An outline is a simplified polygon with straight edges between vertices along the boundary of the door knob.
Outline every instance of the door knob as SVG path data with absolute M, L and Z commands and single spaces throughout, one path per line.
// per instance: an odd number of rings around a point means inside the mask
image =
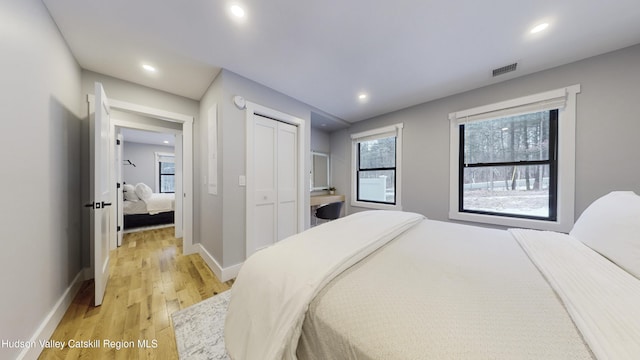
M 113 203 L 109 203 L 102 201 L 102 206 L 103 208 L 109 206 L 113 205 L 111 204 Z

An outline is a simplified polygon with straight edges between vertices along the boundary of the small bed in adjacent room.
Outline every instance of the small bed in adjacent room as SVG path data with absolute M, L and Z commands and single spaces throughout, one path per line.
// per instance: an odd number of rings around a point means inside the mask
M 150 187 L 142 183 L 140 183 L 134 186 L 129 184 L 124 184 L 124 197 L 123 206 L 124 222 L 123 226 L 125 231 L 140 228 L 164 225 L 170 225 L 174 224 L 175 198 L 175 194 L 171 193 L 153 193 Z
M 245 262 L 233 286 L 225 326 L 225 345 L 232 359 L 558 359 L 640 359 L 640 197 L 632 192 L 614 192 L 596 201 L 582 214 L 570 234 L 522 229 L 501 230 L 430 220 L 413 213 L 370 211 L 354 214 L 295 235 L 253 255 Z

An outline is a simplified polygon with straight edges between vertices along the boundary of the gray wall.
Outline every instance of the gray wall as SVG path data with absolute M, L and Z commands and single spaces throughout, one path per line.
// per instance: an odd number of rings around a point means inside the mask
M 29 340 L 82 269 L 81 252 L 80 146 L 81 124 L 80 69 L 41 0 L 0 1 L 0 80 L 0 131 L 4 136 L 0 146 L 3 154 L 3 165 L 0 170 L 3 192 L 0 222 L 2 249 L 0 253 L 0 282 L 4 296 L 0 302 L 0 339 L 13 340 Z M 0 348 L 0 359 L 15 359 L 21 349 Z
M 245 111 L 237 109 L 232 101 L 233 96 L 238 95 L 242 96 L 247 100 L 297 117 L 306 121 L 306 155 L 305 173 L 309 174 L 310 120 L 310 113 L 317 110 L 292 98 L 224 69 L 215 80 L 201 101 L 200 121 L 201 130 L 206 129 L 206 115 L 211 104 L 218 103 L 218 148 L 219 152 L 218 175 L 219 196 L 205 195 L 200 199 L 200 229 L 202 244 L 214 257 L 221 266 L 228 267 L 245 261 L 245 218 L 246 206 L 245 187 L 238 186 L 238 177 L 245 174 L 245 150 L 246 146 Z M 206 132 L 200 131 L 199 144 L 201 155 L 206 154 L 207 142 Z M 198 162 L 201 175 L 196 177 L 201 182 L 207 172 L 207 164 L 205 158 L 201 157 Z M 309 188 L 308 174 L 305 183 L 305 188 Z M 204 183 L 198 183 L 197 187 L 204 189 Z M 309 206 L 308 197 L 302 200 Z M 221 229 L 212 227 L 221 225 Z M 307 215 L 306 224 L 310 223 Z
M 134 185 L 141 182 L 146 184 L 153 189 L 154 192 L 159 193 L 159 189 L 155 187 L 157 175 L 155 164 L 155 152 L 166 153 L 174 153 L 174 147 L 169 146 L 152 145 L 123 141 L 123 160 L 127 159 L 136 165 L 135 167 L 130 165 L 123 165 L 123 178 L 124 182 Z
M 331 152 L 330 135 L 326 132 L 312 127 L 311 132 L 310 147 L 311 151 L 320 152 L 328 154 Z
M 638 166 L 640 123 L 640 44 L 632 47 L 490 86 L 440 99 L 357 123 L 347 130 L 331 133 L 331 143 L 334 184 L 339 188 L 350 189 L 350 141 L 349 134 L 385 125 L 403 122 L 403 196 L 402 203 L 404 210 L 419 212 L 432 219 L 448 220 L 449 175 L 449 125 L 448 114 L 452 112 L 580 83 L 582 92 L 577 96 L 576 171 L 576 218 L 595 199 L 613 190 L 633 190 L 640 194 L 640 166 Z M 363 210 L 347 206 L 350 213 Z
M 222 72 L 214 80 L 200 101 L 200 120 L 194 127 L 195 146 L 198 150 L 194 158 L 194 177 L 195 187 L 201 195 L 194 199 L 194 237 L 210 253 L 214 256 L 220 265 L 222 265 L 223 255 L 223 196 L 225 189 L 222 179 L 222 171 L 223 167 L 222 158 L 223 128 L 223 123 L 221 119 L 221 104 L 217 108 L 218 125 L 217 130 L 218 137 L 217 146 L 218 161 L 217 166 L 217 185 L 218 195 L 210 195 L 207 188 L 208 180 L 204 178 L 208 173 L 208 164 L 207 160 L 208 148 L 208 139 L 207 135 L 209 119 L 208 112 L 211 106 L 218 103 L 222 100 Z
M 86 103 L 86 94 L 94 94 L 94 82 L 100 82 L 103 84 L 107 97 L 136 104 L 160 109 L 197 117 L 198 115 L 199 101 L 172 94 L 133 83 L 87 70 L 82 70 L 82 93 L 83 99 Z M 88 105 L 84 105 L 87 112 L 88 114 Z

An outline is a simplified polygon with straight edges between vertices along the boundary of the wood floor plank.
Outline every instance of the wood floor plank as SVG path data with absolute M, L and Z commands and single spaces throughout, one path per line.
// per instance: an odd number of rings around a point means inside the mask
M 44 349 L 39 359 L 63 359 L 67 360 L 88 359 L 178 359 L 175 339 L 170 317 L 173 312 L 185 308 L 230 288 L 233 281 L 221 283 L 198 254 L 182 256 L 182 240 L 173 236 L 174 228 L 164 228 L 124 235 L 123 245 L 111 253 L 110 276 L 102 306 L 93 307 L 94 286 L 92 280 L 84 283 L 50 339 L 64 341 L 67 345 L 76 341 L 99 341 L 100 346 L 95 348 L 84 348 Z M 115 342 L 112 346 L 105 346 L 104 340 Z

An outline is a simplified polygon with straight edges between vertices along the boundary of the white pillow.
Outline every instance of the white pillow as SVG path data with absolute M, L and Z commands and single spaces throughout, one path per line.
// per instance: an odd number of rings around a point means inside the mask
M 143 200 L 148 200 L 146 199 L 152 198 L 151 197 L 153 193 L 152 189 L 150 187 L 143 183 L 137 183 L 135 187 L 135 192 L 138 197 Z
M 581 215 L 569 234 L 640 279 L 640 197 L 631 191 L 614 191 L 594 201 Z
M 136 193 L 135 192 L 135 186 L 130 184 L 124 184 L 123 189 L 124 196 L 124 200 L 129 201 L 136 201 L 140 200 Z

